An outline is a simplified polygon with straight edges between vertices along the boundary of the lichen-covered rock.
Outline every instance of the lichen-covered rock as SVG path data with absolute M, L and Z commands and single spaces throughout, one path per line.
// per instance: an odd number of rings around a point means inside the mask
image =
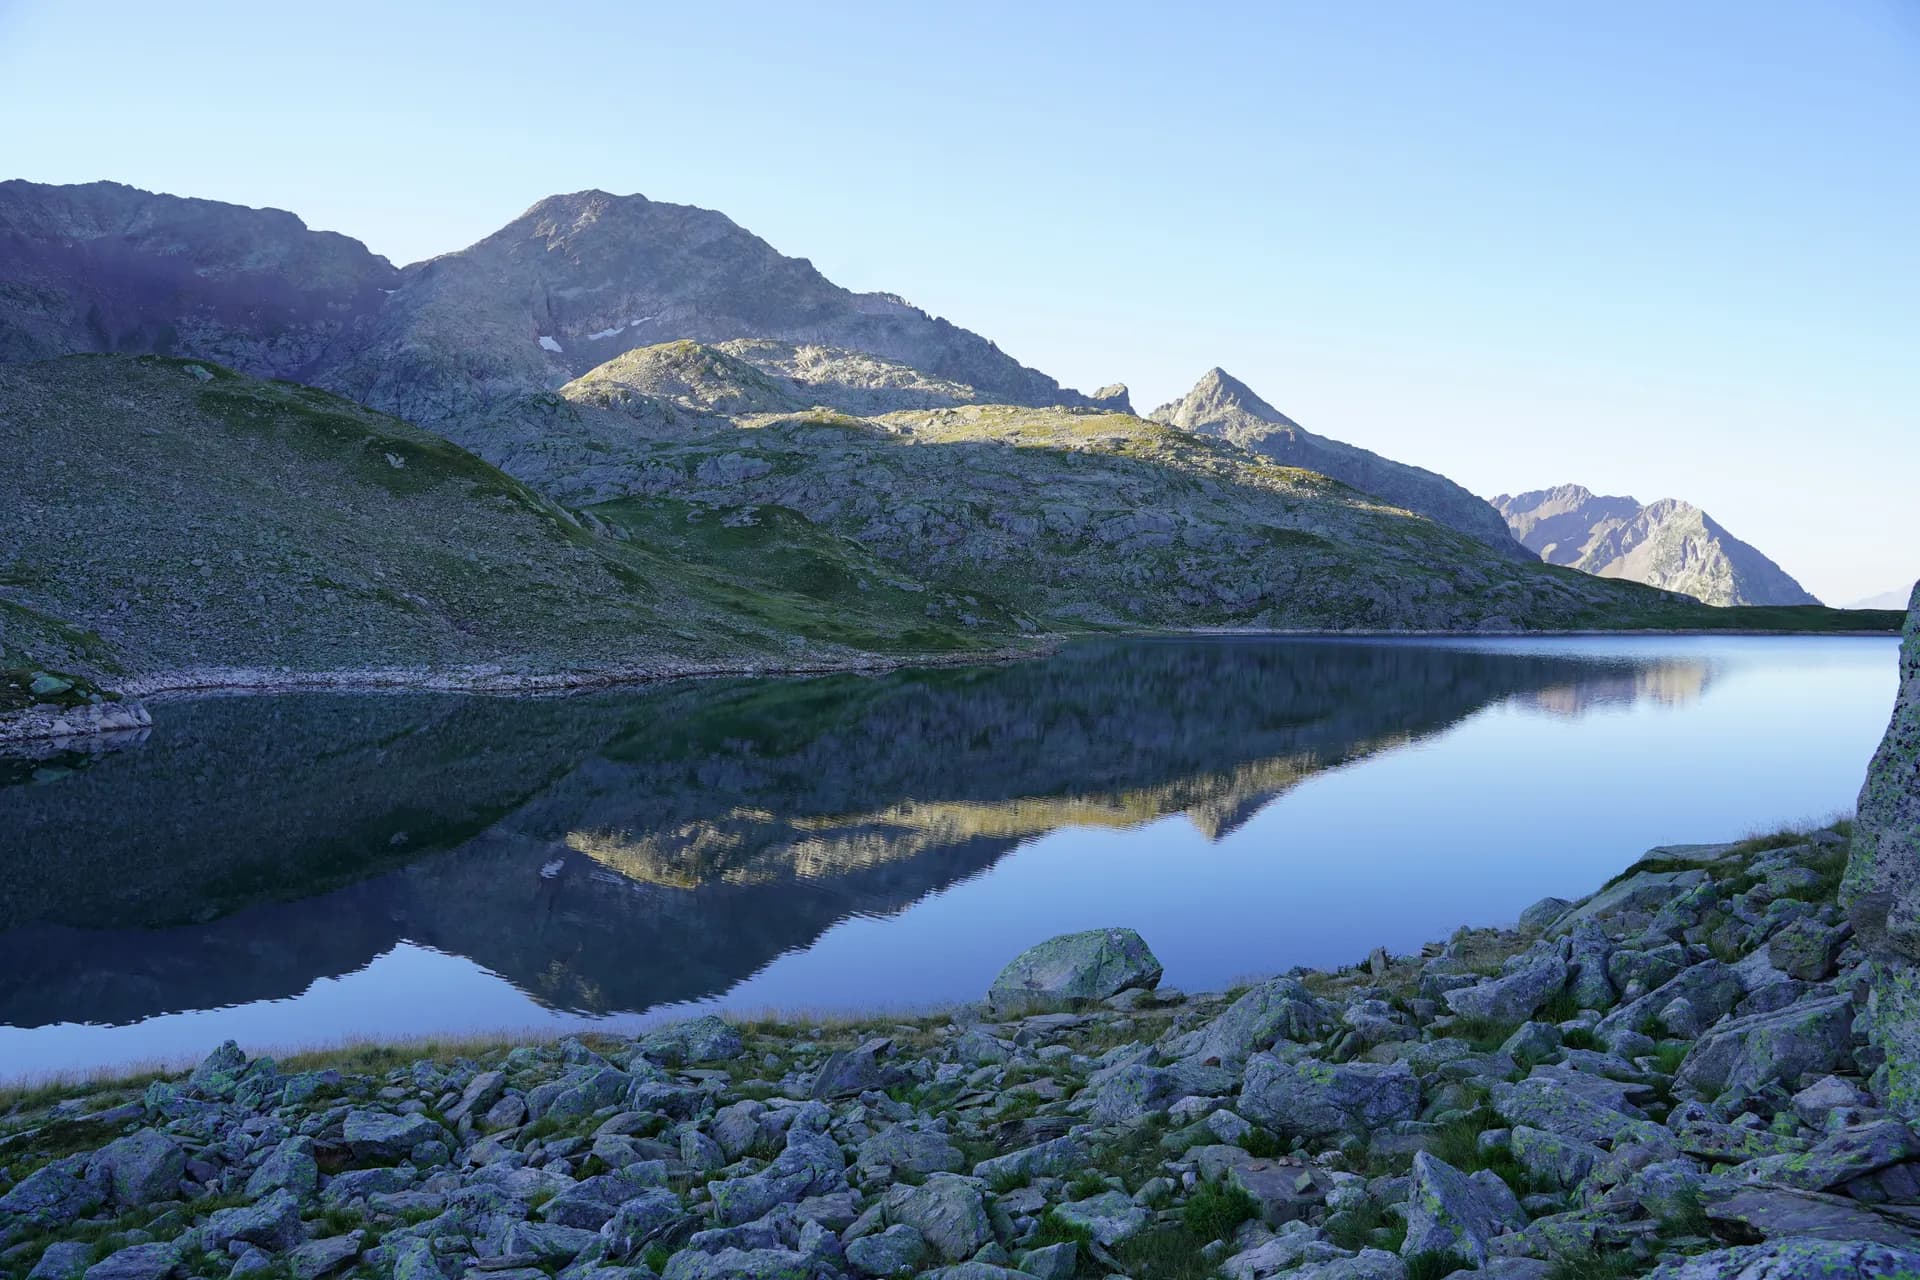
M 904 1224 L 895 1224 L 877 1233 L 848 1242 L 845 1252 L 848 1261 L 857 1271 L 870 1276 L 888 1278 L 915 1272 L 927 1254 L 926 1244 L 917 1231 Z
M 1915 585 L 1901 652 L 1899 686 L 1889 727 L 1871 763 L 1857 806 L 1852 848 L 1841 893 L 1857 935 L 1872 961 L 1871 987 L 1866 1024 L 1868 1037 L 1883 1057 L 1875 1089 L 1884 1102 L 1911 1123 L 1920 1123 L 1920 585 Z
M 1647 1280 L 1907 1280 L 1920 1275 L 1920 1251 L 1866 1242 L 1798 1238 L 1737 1247 L 1669 1261 L 1651 1272 Z
M 964 1156 L 952 1143 L 949 1134 L 943 1129 L 924 1127 L 914 1124 L 893 1124 L 860 1143 L 858 1150 L 858 1162 L 863 1166 L 887 1166 L 898 1172 L 914 1175 L 958 1171 L 964 1163 Z
M 1083 1229 L 1099 1244 L 1110 1247 L 1130 1239 L 1145 1228 L 1150 1217 L 1149 1211 L 1121 1192 L 1107 1191 L 1085 1199 L 1063 1203 L 1053 1212 L 1070 1227 Z
M 164 1280 L 177 1274 L 181 1268 L 180 1250 L 171 1242 L 149 1242 L 132 1245 L 113 1252 L 84 1271 L 85 1280 Z
M 1086 1148 L 1082 1140 L 1083 1130 L 1074 1130 L 1061 1137 L 981 1161 L 973 1169 L 973 1176 L 990 1183 L 1006 1178 L 1025 1179 L 1040 1176 L 1063 1176 L 1074 1172 L 1085 1158 Z
M 749 1176 L 711 1183 L 709 1188 L 716 1217 L 724 1224 L 735 1225 L 759 1218 L 778 1205 L 792 1203 L 806 1196 L 839 1190 L 846 1186 L 845 1158 L 836 1142 L 822 1134 L 796 1126 L 789 1129 L 782 1153 L 764 1169 Z
M 89 1173 L 89 1156 L 77 1155 L 52 1161 L 27 1176 L 0 1197 L 0 1244 L 30 1231 L 49 1230 L 61 1227 L 100 1208 L 108 1198 L 107 1180 L 96 1172 Z
M 982 1185 L 977 1180 L 946 1173 L 933 1174 L 922 1186 L 895 1186 L 884 1199 L 884 1213 L 890 1222 L 911 1226 L 942 1257 L 951 1261 L 965 1260 L 995 1239 Z
M 257 1245 L 272 1251 L 281 1251 L 300 1243 L 304 1235 L 297 1201 L 291 1193 L 282 1188 L 258 1203 L 220 1210 L 212 1214 L 205 1227 L 205 1241 L 211 1249 L 225 1249 L 230 1242 L 239 1241 Z
M 319 1173 L 312 1138 L 297 1134 L 277 1144 L 260 1163 L 245 1184 L 245 1194 L 252 1199 L 261 1199 L 279 1189 L 286 1189 L 303 1201 L 314 1195 L 318 1187 Z
M 1309 1041 L 1324 1031 L 1331 1018 L 1323 1005 L 1296 979 L 1284 977 L 1263 982 L 1244 993 L 1208 1024 L 1165 1048 L 1170 1056 L 1231 1068 L 1241 1067 L 1253 1053 L 1270 1049 L 1278 1041 Z
M 1406 1207 L 1407 1232 L 1401 1252 L 1403 1257 L 1436 1252 L 1451 1253 L 1478 1265 L 1487 1260 L 1489 1240 L 1521 1224 L 1510 1221 L 1499 1206 L 1490 1203 L 1484 1189 L 1461 1171 L 1425 1151 L 1415 1153 Z
M 1456 1015 L 1511 1023 L 1526 1019 L 1565 987 L 1569 974 L 1568 966 L 1559 956 L 1550 954 L 1538 957 L 1511 973 L 1484 982 L 1446 992 L 1444 1000 Z
M 93 1167 L 106 1180 L 111 1203 L 123 1209 L 137 1208 L 159 1200 L 175 1198 L 186 1169 L 186 1151 L 171 1135 L 151 1129 L 144 1129 L 110 1143 L 94 1154 Z
M 1281 1133 L 1311 1139 L 1334 1139 L 1349 1133 L 1360 1134 L 1418 1115 L 1422 1092 L 1419 1079 L 1405 1062 L 1382 1064 L 1359 1062 L 1333 1064 L 1310 1058 L 1288 1063 L 1270 1054 L 1260 1054 L 1248 1061 L 1239 1107 L 1246 1117 Z
M 1109 928 L 1058 936 L 1022 952 L 999 973 L 988 991 L 987 1002 L 997 1013 L 1018 1013 L 1106 999 L 1126 989 L 1156 987 L 1164 969 L 1138 933 L 1129 928 Z
M 1604 1157 L 1605 1153 L 1591 1142 L 1525 1125 L 1515 1125 L 1510 1134 L 1510 1148 L 1515 1159 L 1535 1181 L 1562 1188 L 1576 1187 Z
M 1855 1011 L 1851 998 L 1845 995 L 1817 995 L 1777 1010 L 1719 1022 L 1701 1036 L 1680 1066 L 1675 1083 L 1711 1097 L 1726 1092 L 1750 1093 L 1777 1082 L 1796 1083 L 1802 1074 L 1832 1072 L 1847 1060 Z
M 744 1042 L 737 1029 L 715 1015 L 704 1015 L 657 1028 L 641 1038 L 638 1049 L 645 1056 L 669 1065 L 693 1062 L 730 1060 L 744 1052 Z
M 420 1144 L 440 1140 L 445 1132 L 429 1117 L 419 1114 L 397 1114 L 361 1109 L 350 1110 L 344 1122 L 344 1140 L 358 1158 L 394 1160 L 405 1158 Z
M 818 1100 L 852 1097 L 870 1090 L 884 1090 L 899 1080 L 900 1072 L 887 1059 L 893 1048 L 892 1039 L 885 1037 L 874 1037 L 849 1050 L 839 1051 L 829 1056 L 818 1071 L 811 1088 L 811 1096 Z
M 1661 1131 L 1659 1126 L 1606 1100 L 1598 1091 L 1582 1092 L 1570 1087 L 1566 1079 L 1538 1073 L 1516 1083 L 1497 1081 L 1491 1088 L 1491 1102 L 1497 1114 L 1513 1126 L 1526 1126 L 1589 1143 L 1612 1143 L 1648 1131 Z

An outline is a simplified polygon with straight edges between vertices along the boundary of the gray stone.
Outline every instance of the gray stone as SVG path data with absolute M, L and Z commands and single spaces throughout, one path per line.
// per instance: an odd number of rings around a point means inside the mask
M 1920 585 L 1916 585 L 1910 604 L 1901 653 L 1899 685 L 1888 729 L 1872 760 L 1858 802 L 1850 857 L 1841 893 L 1857 936 L 1870 961 L 1870 990 L 1865 1029 L 1883 1064 L 1875 1073 L 1875 1091 L 1884 1104 L 1909 1123 L 1920 1125 Z
M 877 1233 L 847 1242 L 845 1253 L 850 1265 L 863 1274 L 876 1277 L 894 1277 L 915 1272 L 927 1254 L 926 1244 L 917 1231 L 904 1224 L 895 1224 Z
M 845 1188 L 845 1155 L 830 1137 L 795 1126 L 789 1130 L 784 1151 L 764 1169 L 750 1176 L 709 1183 L 714 1211 L 721 1224 L 735 1225 L 759 1218 L 777 1205 L 793 1203 L 807 1196 Z
M 1730 1091 L 1751 1093 L 1775 1082 L 1795 1083 L 1803 1074 L 1834 1071 L 1848 1060 L 1855 1009 L 1849 997 L 1838 995 L 1813 997 L 1774 1011 L 1721 1021 L 1705 1032 L 1685 1058 L 1676 1076 L 1676 1084 L 1711 1097 Z
M 1352 1257 L 1306 1264 L 1287 1273 L 1287 1280 L 1407 1280 L 1407 1268 L 1400 1257 L 1382 1250 L 1367 1248 Z
M 283 1251 L 299 1243 L 304 1237 L 298 1202 L 291 1192 L 281 1188 L 255 1204 L 219 1210 L 210 1216 L 203 1232 L 207 1247 L 217 1250 L 226 1248 L 233 1240 L 251 1243 L 273 1252 Z
M 1789 1239 L 1731 1248 L 1668 1261 L 1650 1273 L 1647 1280 L 1903 1280 L 1920 1274 L 1920 1250 L 1852 1240 L 1845 1242 L 1816 1239 Z
M 1127 928 L 1109 928 L 1059 936 L 1037 945 L 1020 954 L 1001 971 L 989 989 L 986 1002 L 997 1013 L 1020 1013 L 1106 999 L 1128 988 L 1157 986 L 1163 967 L 1137 933 Z
M 287 1263 L 294 1280 L 317 1280 L 342 1268 L 359 1256 L 362 1238 L 359 1231 L 343 1235 L 314 1240 L 296 1247 L 288 1254 Z
M 245 1056 L 235 1041 L 229 1040 L 224 1042 L 205 1058 L 190 1075 L 186 1085 L 187 1092 L 196 1097 L 220 1099 L 232 1097 L 248 1064 Z
M 1445 993 L 1444 1000 L 1456 1015 L 1500 1022 L 1512 1022 L 1526 1019 L 1565 987 L 1569 974 L 1567 964 L 1556 955 L 1542 956 L 1506 975 Z
M 1097 1125 L 1134 1123 L 1150 1115 L 1167 1110 L 1171 1103 L 1188 1092 L 1182 1079 L 1172 1071 L 1136 1063 L 1119 1067 L 1097 1075 L 1084 1089 L 1075 1104 L 1084 1106 L 1090 1119 Z
M 980 1182 L 948 1173 L 937 1173 L 920 1186 L 894 1186 L 883 1200 L 888 1221 L 912 1226 L 940 1256 L 954 1262 L 968 1258 L 995 1238 Z
M 812 1097 L 818 1100 L 849 1098 L 868 1091 L 883 1091 L 902 1078 L 898 1067 L 884 1060 L 893 1052 L 893 1041 L 887 1037 L 874 1037 L 849 1050 L 835 1052 L 828 1057 L 817 1072 L 810 1091 Z
M 479 1072 L 466 1086 L 457 1102 L 445 1112 L 448 1121 L 456 1125 L 468 1115 L 483 1116 L 504 1094 L 506 1079 L 505 1073 L 497 1070 Z
M 1834 959 L 1847 937 L 1846 931 L 1804 917 L 1787 925 L 1769 939 L 1766 951 L 1771 964 L 1794 979 L 1816 983 L 1829 976 L 1833 967 Z
M 648 1058 L 671 1065 L 695 1062 L 728 1060 L 739 1057 L 744 1051 L 744 1041 L 736 1029 L 717 1016 L 704 1015 L 657 1028 L 641 1038 L 637 1047 Z
M 893 1124 L 860 1143 L 858 1150 L 858 1163 L 864 1166 L 887 1165 L 897 1171 L 910 1174 L 959 1171 L 965 1159 L 953 1145 L 946 1130 L 911 1124 Z
M 1542 930 L 1575 905 L 1568 900 L 1556 897 L 1546 897 L 1536 902 L 1522 911 L 1518 918 L 1518 925 L 1524 930 Z
M 633 1076 L 612 1066 L 588 1064 L 576 1068 L 557 1080 L 543 1084 L 529 1091 L 525 1100 L 528 1114 L 536 1120 L 549 1116 L 559 1119 L 584 1116 L 621 1104 L 636 1083 Z
M 170 1135 L 151 1129 L 145 1129 L 111 1142 L 95 1153 L 92 1166 L 106 1179 L 110 1201 L 122 1209 L 137 1208 L 159 1200 L 178 1198 L 179 1184 L 186 1172 L 186 1154 L 184 1148 Z
M 1072 1131 L 1067 1135 L 979 1162 L 973 1169 L 973 1176 L 987 1182 L 996 1182 L 1004 1178 L 1029 1178 L 1041 1176 L 1065 1176 L 1077 1170 L 1086 1154 L 1078 1132 Z
M 1740 1168 L 1737 1175 L 1746 1180 L 1767 1183 L 1812 1192 L 1837 1187 L 1855 1178 L 1864 1177 L 1920 1155 L 1920 1143 L 1905 1125 L 1892 1118 L 1838 1130 L 1828 1135 L 1808 1152 L 1775 1155 L 1751 1161 Z
M 1077 1267 L 1078 1247 L 1073 1241 L 1068 1241 L 1022 1252 L 1016 1259 L 1017 1269 L 1041 1280 L 1072 1280 Z
M 1492 1104 L 1497 1114 L 1515 1128 L 1525 1126 L 1592 1143 L 1611 1143 L 1649 1132 L 1664 1134 L 1659 1126 L 1607 1103 L 1603 1095 L 1582 1093 L 1569 1086 L 1566 1078 L 1536 1074 L 1515 1084 L 1497 1080 L 1491 1087 Z
M 250 1176 L 245 1186 L 245 1194 L 252 1199 L 260 1199 L 279 1189 L 286 1189 L 303 1201 L 313 1196 L 318 1188 L 319 1175 L 312 1139 L 303 1135 L 296 1135 L 277 1144 Z
M 1307 1264 L 1325 1263 L 1345 1259 L 1348 1255 L 1320 1238 L 1316 1232 L 1301 1231 L 1269 1237 L 1227 1258 L 1221 1265 L 1221 1271 L 1230 1280 L 1262 1280 Z
M 1792 1103 L 1794 1114 L 1805 1124 L 1815 1129 L 1825 1129 L 1833 1112 L 1857 1109 L 1870 1105 L 1869 1097 L 1855 1084 L 1841 1077 L 1829 1075 L 1804 1088 L 1793 1096 Z
M 1310 1139 L 1332 1139 L 1347 1134 L 1362 1134 L 1419 1114 L 1421 1095 L 1419 1079 L 1405 1062 L 1382 1064 L 1359 1062 L 1332 1064 L 1310 1058 L 1288 1063 L 1266 1053 L 1252 1057 L 1246 1069 L 1239 1108 L 1248 1119 L 1284 1134 Z
M 1565 1189 L 1574 1187 L 1584 1180 L 1606 1154 L 1597 1146 L 1581 1139 L 1523 1125 L 1515 1125 L 1511 1132 L 1510 1145 L 1515 1159 L 1535 1180 Z
M 419 1114 L 398 1114 L 354 1108 L 345 1117 L 343 1139 L 357 1158 L 395 1160 L 406 1158 L 418 1145 L 444 1139 L 445 1131 L 429 1117 Z
M 1086 1230 L 1099 1245 L 1111 1247 L 1131 1238 L 1145 1228 L 1150 1218 L 1149 1210 L 1135 1203 L 1123 1192 L 1107 1191 L 1085 1199 L 1063 1203 L 1054 1209 L 1056 1216 L 1069 1226 Z
M 33 1269 L 28 1273 L 27 1280 L 79 1280 L 91 1263 L 94 1250 L 92 1244 L 78 1241 L 55 1241 L 47 1245 Z
M 1446 1252 L 1467 1259 L 1476 1266 L 1487 1260 L 1489 1240 L 1513 1226 L 1487 1199 L 1483 1188 L 1454 1167 L 1423 1150 L 1414 1156 L 1407 1206 L 1407 1232 L 1401 1252 L 1402 1258 L 1429 1252 Z
M 148 1242 L 122 1248 L 91 1266 L 84 1273 L 85 1280 L 165 1280 L 181 1271 L 181 1259 L 176 1245 L 165 1242 Z
M 1767 1239 L 1815 1238 L 1838 1241 L 1870 1241 L 1902 1248 L 1920 1247 L 1914 1231 L 1845 1198 L 1773 1188 L 1749 1187 L 1706 1203 L 1707 1217 L 1734 1238 L 1758 1236 Z
M 670 1231 L 686 1214 L 678 1197 L 666 1188 L 647 1189 L 621 1202 L 614 1213 L 599 1229 L 599 1235 L 607 1244 L 610 1256 L 621 1259 L 633 1256 Z
M 729 1161 L 738 1160 L 752 1148 L 760 1137 L 760 1119 L 767 1111 L 766 1104 L 757 1100 L 745 1100 L 720 1108 L 715 1114 L 708 1131 Z
M 1177 1045 L 1168 1045 L 1170 1055 L 1234 1069 L 1243 1066 L 1253 1053 L 1270 1049 L 1279 1041 L 1305 1042 L 1316 1038 L 1332 1022 L 1325 1008 L 1298 980 L 1283 977 L 1262 982 L 1243 994 L 1218 1016 Z
M 28 1175 L 0 1197 L 0 1240 L 4 1240 L 9 1230 L 49 1230 L 63 1226 L 102 1207 L 107 1201 L 107 1181 L 98 1172 L 89 1173 L 89 1156 L 79 1155 L 55 1160 Z

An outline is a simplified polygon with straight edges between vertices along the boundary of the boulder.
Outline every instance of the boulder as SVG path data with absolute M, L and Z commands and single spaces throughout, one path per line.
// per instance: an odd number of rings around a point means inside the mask
M 1403 1258 L 1425 1253 L 1451 1253 L 1477 1266 L 1487 1261 L 1489 1240 L 1520 1225 L 1507 1214 L 1505 1205 L 1492 1202 L 1481 1185 L 1451 1165 L 1425 1151 L 1415 1153 L 1406 1207 L 1407 1234 L 1400 1252 Z
M 1016 1014 L 1103 1000 L 1127 989 L 1156 987 L 1164 969 L 1134 929 L 1110 928 L 1058 936 L 1039 944 L 1020 954 L 1001 971 L 988 990 L 987 1003 L 998 1014 Z
M 0 1243 L 30 1231 L 54 1230 L 97 1210 L 107 1202 L 107 1180 L 96 1171 L 89 1171 L 89 1156 L 79 1155 L 58 1159 L 29 1174 L 0 1197 Z
M 785 1149 L 765 1169 L 747 1176 L 708 1184 L 715 1216 L 725 1225 L 736 1225 L 760 1218 L 779 1204 L 791 1204 L 807 1196 L 845 1189 L 845 1156 L 831 1137 L 795 1125 L 788 1130 Z
M 1085 1154 L 1080 1131 L 1076 1129 L 1061 1137 L 981 1161 L 973 1169 L 973 1176 L 986 1182 L 995 1182 L 1003 1178 L 1028 1179 L 1039 1176 L 1062 1176 L 1070 1174 L 1080 1167 Z
M 1116 1191 L 1107 1191 L 1085 1199 L 1063 1203 L 1054 1210 L 1056 1216 L 1070 1227 L 1084 1230 L 1100 1245 L 1110 1247 L 1122 1243 L 1145 1229 L 1151 1216 L 1147 1208 L 1136 1204 L 1126 1194 Z
M 429 1117 L 419 1114 L 398 1114 L 353 1108 L 344 1121 L 343 1138 L 357 1159 L 404 1160 L 419 1144 L 444 1139 L 445 1131 Z
M 1209 1023 L 1175 1043 L 1165 1046 L 1170 1056 L 1228 1068 L 1241 1068 L 1252 1054 L 1272 1048 L 1277 1041 L 1305 1042 L 1316 1038 L 1332 1021 L 1324 1006 L 1296 979 L 1282 977 L 1263 982 L 1244 993 Z
M 904 1224 L 895 1224 L 875 1234 L 861 1237 L 847 1243 L 845 1251 L 848 1262 L 857 1271 L 869 1276 L 889 1278 L 917 1271 L 927 1252 L 926 1244 L 917 1231 Z
M 1909 1124 L 1920 1124 L 1920 588 L 1918 584 L 1911 598 L 1901 653 L 1899 686 L 1889 727 L 1873 758 L 1857 804 L 1852 846 L 1841 894 L 1860 943 L 1870 959 L 1870 990 L 1865 1029 L 1883 1064 L 1877 1069 L 1874 1092 Z
M 886 1060 L 893 1050 L 893 1041 L 887 1037 L 874 1037 L 849 1050 L 839 1051 L 829 1056 L 817 1072 L 809 1095 L 818 1101 L 854 1097 L 866 1091 L 883 1091 L 901 1079 L 900 1069 Z
M 168 1242 L 150 1242 L 133 1245 L 116 1251 L 88 1268 L 84 1273 L 85 1280 L 165 1280 L 180 1273 L 183 1268 L 178 1246 Z
M 965 1158 L 953 1145 L 947 1132 L 943 1129 L 903 1123 L 891 1125 L 863 1141 L 858 1148 L 858 1163 L 863 1166 L 889 1166 L 897 1172 L 915 1175 L 959 1171 Z
M 1525 1125 L 1515 1125 L 1510 1134 L 1510 1148 L 1515 1160 L 1535 1181 L 1565 1189 L 1576 1187 L 1605 1156 L 1605 1152 L 1591 1142 Z
M 643 1036 L 638 1043 L 639 1051 L 648 1058 L 669 1065 L 679 1065 L 690 1062 L 731 1060 L 744 1053 L 744 1041 L 736 1029 L 717 1016 L 704 1015 L 657 1028 Z
M 1676 1084 L 1711 1097 L 1728 1092 L 1750 1094 L 1774 1083 L 1796 1084 L 1803 1074 L 1831 1072 L 1848 1062 L 1855 1008 L 1848 995 L 1817 995 L 1777 1010 L 1721 1021 L 1704 1032 L 1683 1061 L 1676 1076 Z
M 1382 1064 L 1359 1062 L 1332 1064 L 1309 1058 L 1287 1063 L 1268 1053 L 1250 1059 L 1243 1081 L 1240 1109 L 1248 1119 L 1284 1134 L 1310 1139 L 1336 1139 L 1347 1134 L 1363 1134 L 1400 1120 L 1411 1119 L 1419 1114 L 1421 1099 L 1420 1080 L 1405 1062 Z
M 598 1234 L 606 1244 L 609 1257 L 628 1258 L 640 1253 L 649 1245 L 667 1234 L 687 1215 L 677 1195 L 665 1188 L 650 1188 L 621 1202 L 612 1216 L 598 1228 Z
M 93 1261 L 94 1249 L 93 1243 L 80 1241 L 55 1241 L 47 1245 L 39 1260 L 27 1275 L 27 1280 L 80 1280 Z
M 262 1161 L 249 1178 L 245 1186 L 245 1194 L 252 1199 L 261 1199 L 279 1189 L 286 1189 L 303 1201 L 313 1196 L 318 1188 L 319 1173 L 312 1138 L 297 1134 L 277 1144 Z
M 1648 1280 L 1822 1280 L 1883 1280 L 1920 1274 L 1920 1251 L 1868 1242 L 1791 1239 L 1719 1250 L 1666 1262 L 1649 1274 Z
M 144 1129 L 109 1143 L 94 1154 L 92 1164 L 94 1172 L 105 1179 L 111 1203 L 122 1209 L 133 1209 L 161 1200 L 177 1198 L 186 1169 L 186 1151 L 172 1136 L 153 1129 Z
M 1727 1237 L 1776 1239 L 1811 1238 L 1836 1241 L 1869 1241 L 1904 1249 L 1920 1248 L 1920 1238 L 1913 1229 L 1842 1197 L 1764 1187 L 1749 1187 L 1706 1203 L 1707 1218 Z
M 920 1186 L 897 1185 L 888 1192 L 882 1204 L 888 1222 L 910 1226 L 942 1257 L 950 1261 L 965 1260 L 995 1239 L 982 1185 L 977 1180 L 946 1173 L 936 1173 Z
M 304 1237 L 298 1202 L 290 1192 L 282 1188 L 256 1204 L 218 1210 L 210 1216 L 204 1230 L 204 1238 L 209 1249 L 222 1250 L 235 1241 L 254 1244 L 273 1252 L 283 1251 L 301 1242 Z
M 1510 1023 L 1527 1019 L 1545 1003 L 1564 989 L 1569 976 L 1568 965 L 1557 955 L 1543 955 L 1498 978 L 1446 992 L 1443 999 L 1456 1015 Z

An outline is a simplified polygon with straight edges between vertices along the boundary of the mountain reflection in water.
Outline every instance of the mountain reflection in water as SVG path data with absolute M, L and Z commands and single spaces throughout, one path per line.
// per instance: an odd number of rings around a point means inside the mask
M 352 972 L 405 940 L 470 959 L 552 1008 L 628 1012 L 716 995 L 852 915 L 886 916 L 984 871 L 1025 840 L 1066 826 L 1126 828 L 1178 813 L 1215 841 L 1309 775 L 1437 733 L 1487 705 L 1509 700 L 1571 716 L 1605 703 L 1698 698 L 1714 673 L 1707 659 L 1574 655 L 1485 645 L 1208 639 L 1079 643 L 1045 660 L 1006 666 L 813 679 L 706 682 L 639 692 L 534 701 L 431 695 L 311 695 L 206 699 L 163 705 L 146 742 L 55 768 L 49 782 L 0 788 L 0 1024 L 127 1023 L 160 1013 L 290 997 L 322 978 Z

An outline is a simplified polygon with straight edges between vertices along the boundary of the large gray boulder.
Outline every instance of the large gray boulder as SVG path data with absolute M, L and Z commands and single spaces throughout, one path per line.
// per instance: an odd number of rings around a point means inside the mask
M 988 991 L 988 1005 L 998 1014 L 1016 1014 L 1106 999 L 1127 989 L 1153 989 L 1162 977 L 1163 967 L 1137 932 L 1127 928 L 1108 928 L 1058 936 L 1035 946 L 1020 954 L 999 973 Z
M 1311 1058 L 1288 1063 L 1268 1053 L 1250 1059 L 1243 1082 L 1239 1110 L 1248 1118 L 1284 1134 L 1312 1140 L 1335 1139 L 1348 1134 L 1362 1134 L 1418 1115 L 1421 1101 L 1420 1080 L 1405 1062 L 1382 1064 L 1359 1062 L 1333 1064 Z
M 1711 1097 L 1728 1091 L 1747 1095 L 1778 1081 L 1793 1086 L 1803 1074 L 1831 1072 L 1847 1061 L 1855 1012 L 1851 998 L 1845 995 L 1813 996 L 1772 1011 L 1721 1021 L 1702 1035 L 1682 1063 L 1675 1083 Z
M 1296 978 L 1280 977 L 1260 983 L 1234 1001 L 1228 1008 L 1204 1026 L 1165 1047 L 1171 1056 L 1228 1068 L 1240 1068 L 1254 1052 L 1270 1049 L 1279 1040 L 1303 1042 L 1316 1038 L 1332 1021 L 1326 1008 Z
M 1487 1261 L 1489 1240 L 1520 1225 L 1507 1216 L 1504 1205 L 1493 1201 L 1478 1182 L 1425 1150 L 1415 1153 L 1406 1205 L 1407 1231 L 1401 1251 L 1403 1258 L 1425 1253 L 1451 1253 L 1477 1266 Z
M 884 1197 L 884 1212 L 890 1223 L 911 1226 L 943 1258 L 956 1262 L 967 1259 L 995 1238 L 982 1186 L 977 1180 L 947 1173 L 936 1173 L 919 1186 L 897 1185 Z
M 1568 965 L 1557 955 L 1543 955 L 1517 967 L 1514 971 L 1484 982 L 1450 991 L 1445 994 L 1446 1003 L 1456 1015 L 1511 1023 L 1524 1020 L 1565 988 L 1569 975 Z
M 144 1129 L 109 1143 L 94 1154 L 93 1166 L 106 1181 L 112 1203 L 123 1209 L 134 1209 L 160 1200 L 176 1198 L 186 1169 L 186 1151 L 172 1136 L 152 1129 Z
M 1647 1280 L 1809 1280 L 1888 1280 L 1893 1277 L 1920 1275 L 1920 1252 L 1881 1244 L 1810 1239 L 1791 1239 L 1715 1251 L 1668 1261 L 1650 1274 Z
M 1872 761 L 1858 801 L 1851 856 L 1842 890 L 1857 936 L 1871 959 L 1871 983 L 1866 1030 L 1870 1041 L 1883 1057 L 1874 1091 L 1886 1105 L 1912 1123 L 1920 1121 L 1920 587 L 1912 596 L 1901 654 L 1899 688 L 1889 727 Z

